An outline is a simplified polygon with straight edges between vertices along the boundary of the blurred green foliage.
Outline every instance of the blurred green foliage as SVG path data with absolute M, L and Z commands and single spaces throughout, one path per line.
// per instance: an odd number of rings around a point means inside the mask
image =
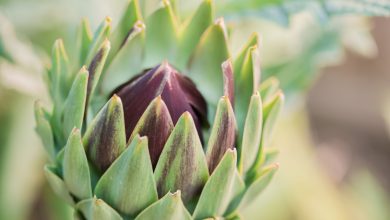
M 304 11 L 309 12 L 321 22 L 327 22 L 332 16 L 349 15 L 382 16 L 390 16 L 390 2 L 385 0 L 304 0 L 243 0 L 239 1 L 233 0 L 225 0 L 221 2 L 219 12 L 220 13 L 229 17 L 254 16 L 260 17 L 278 22 L 280 25 L 288 26 L 291 18 L 294 14 Z

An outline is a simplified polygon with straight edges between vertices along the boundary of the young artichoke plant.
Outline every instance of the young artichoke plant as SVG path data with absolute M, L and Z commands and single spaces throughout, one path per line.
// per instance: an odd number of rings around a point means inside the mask
M 77 55 L 68 56 L 62 40 L 55 41 L 52 53 L 52 62 L 46 76 L 53 103 L 51 112 L 44 109 L 38 101 L 35 110 L 37 125 L 36 129 L 50 158 L 50 163 L 45 168 L 45 174 L 54 191 L 74 207 L 76 219 L 197 219 L 216 218 L 239 219 L 241 210 L 253 202 L 270 181 L 278 166 L 272 163 L 276 151 L 266 147 L 269 143 L 274 123 L 283 103 L 283 95 L 276 79 L 269 79 L 260 85 L 260 70 L 258 46 L 258 37 L 254 34 L 236 58 L 231 58 L 228 42 L 228 34 L 222 18 L 214 20 L 212 0 L 204 0 L 189 19 L 181 20 L 169 2 L 164 0 L 162 6 L 146 18 L 142 17 L 138 0 L 131 0 L 115 29 L 111 32 L 111 18 L 106 18 L 92 35 L 87 21 L 83 21 L 79 30 Z

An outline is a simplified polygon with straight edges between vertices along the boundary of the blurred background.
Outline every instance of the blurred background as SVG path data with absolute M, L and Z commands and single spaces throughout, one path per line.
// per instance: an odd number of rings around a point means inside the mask
M 225 17 L 230 31 L 233 56 L 253 32 L 258 32 L 262 37 L 262 79 L 277 76 L 286 94 L 286 105 L 275 132 L 273 146 L 279 149 L 280 170 L 270 185 L 253 206 L 248 208 L 243 215 L 248 219 L 293 220 L 390 220 L 390 214 L 390 57 L 390 19 L 386 18 L 390 11 L 390 4 L 385 0 L 354 0 L 320 1 L 281 0 L 249 1 L 215 0 L 217 15 Z M 50 104 L 42 76 L 46 67 L 54 40 L 61 37 L 68 46 L 74 44 L 77 26 L 82 18 L 88 18 L 94 28 L 107 15 L 111 16 L 115 24 L 127 0 L 106 1 L 102 0 L 0 0 L 0 219 L 24 220 L 29 219 L 72 219 L 72 214 L 66 205 L 59 201 L 48 186 L 43 175 L 43 165 L 47 158 L 34 130 L 33 103 L 38 99 Z M 179 1 L 178 5 L 184 19 L 200 1 Z M 158 0 L 145 0 L 151 11 L 160 5 Z

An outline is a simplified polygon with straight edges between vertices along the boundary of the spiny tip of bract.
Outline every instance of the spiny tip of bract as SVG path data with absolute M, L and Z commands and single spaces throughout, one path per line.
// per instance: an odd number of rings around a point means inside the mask
M 80 70 L 80 73 L 88 73 L 88 69 L 86 65 L 83 65 Z
M 164 59 L 161 64 L 161 68 L 166 69 L 167 68 L 171 68 L 171 67 L 167 59 Z
M 273 169 L 279 169 L 280 168 L 280 164 L 278 163 L 274 163 L 269 166 Z
M 162 1 L 163 7 L 169 7 L 171 4 L 169 0 L 164 0 Z
M 222 17 L 220 17 L 216 19 L 214 23 L 216 24 L 214 25 L 217 25 L 221 27 L 225 30 L 226 26 L 225 25 L 224 18 Z
M 281 92 L 283 91 L 279 89 L 275 94 L 275 97 L 278 101 L 283 103 L 285 99 L 285 96 L 283 92 Z
M 183 113 L 181 117 L 186 121 L 194 120 L 193 119 L 191 115 L 188 111 L 187 111 Z
M 105 18 L 105 22 L 108 24 L 111 24 L 112 22 L 112 18 L 110 16 L 106 16 Z
M 226 70 L 232 67 L 232 61 L 230 57 L 229 59 L 225 60 L 221 65 L 222 69 L 225 70 Z
M 80 131 L 80 129 L 76 127 L 74 127 L 71 132 L 73 135 L 79 133 Z
M 140 20 L 139 20 L 135 22 L 134 27 L 134 31 L 138 33 L 143 31 L 144 29 L 145 31 L 146 26 L 144 22 Z
M 226 102 L 230 102 L 228 96 L 225 95 L 221 97 L 220 100 L 221 101 Z
M 111 48 L 111 44 L 108 38 L 105 38 L 102 44 L 102 47 L 105 48 L 110 49 Z
M 55 40 L 54 45 L 57 46 L 63 46 L 63 39 L 61 38 L 59 38 Z
M 113 103 L 122 102 L 120 97 L 116 94 L 113 94 L 112 98 L 111 99 L 111 100 Z
M 42 100 L 36 100 L 34 103 L 34 108 L 36 109 L 42 107 L 43 103 L 42 105 Z
M 176 190 L 178 191 L 171 193 L 173 192 L 169 192 L 169 195 L 174 198 L 178 198 L 177 199 L 181 198 L 181 190 Z
M 237 152 L 236 148 L 228 148 L 227 151 L 227 153 L 236 154 Z

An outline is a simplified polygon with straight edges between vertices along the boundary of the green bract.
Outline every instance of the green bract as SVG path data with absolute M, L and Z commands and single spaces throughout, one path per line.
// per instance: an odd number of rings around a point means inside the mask
M 36 106 L 37 131 L 41 138 L 51 160 L 45 168 L 46 177 L 56 193 L 75 208 L 75 217 L 90 219 L 196 219 L 216 218 L 237 219 L 242 209 L 253 201 L 268 184 L 278 166 L 272 162 L 278 152 L 267 148 L 277 116 L 283 104 L 283 95 L 278 86 L 278 81 L 273 78 L 260 85 L 260 67 L 257 36 L 253 35 L 237 57 L 231 57 L 228 42 L 228 34 L 222 18 L 214 20 L 212 1 L 205 0 L 188 20 L 180 20 L 169 2 L 163 0 L 163 5 L 148 17 L 142 17 L 138 0 L 131 0 L 117 26 L 112 29 L 110 17 L 104 20 L 92 36 L 87 20 L 81 23 L 78 39 L 78 55 L 74 57 L 68 56 L 63 42 L 59 39 L 55 42 L 52 54 L 52 64 L 46 76 L 53 103 L 52 111 L 45 110 L 39 102 Z

